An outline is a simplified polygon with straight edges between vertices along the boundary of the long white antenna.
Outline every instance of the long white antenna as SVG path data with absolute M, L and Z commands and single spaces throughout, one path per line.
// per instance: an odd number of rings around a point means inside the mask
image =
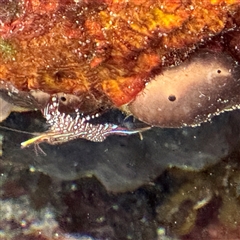
M 41 134 L 39 133 L 35 133 L 24 131 L 11 128 L 4 126 L 0 126 L 0 129 L 3 129 L 15 132 L 23 133 L 24 134 L 28 134 L 36 136 L 39 136 Z

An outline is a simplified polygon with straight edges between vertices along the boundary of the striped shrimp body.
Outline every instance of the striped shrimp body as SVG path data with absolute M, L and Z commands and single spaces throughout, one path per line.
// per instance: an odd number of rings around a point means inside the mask
M 108 123 L 102 124 L 95 124 L 89 123 L 89 120 L 93 119 L 99 116 L 99 114 L 84 116 L 80 113 L 78 109 L 75 110 L 77 116 L 73 117 L 69 114 L 61 113 L 59 110 L 59 99 L 55 93 L 51 98 L 50 101 L 43 111 L 43 114 L 46 119 L 48 124 L 50 125 L 50 129 L 46 132 L 40 135 L 21 143 L 21 147 L 25 148 L 33 144 L 37 145 L 42 142 L 46 142 L 53 145 L 57 144 L 61 144 L 75 139 L 81 138 L 89 140 L 95 142 L 101 142 L 105 140 L 107 136 L 116 134 L 117 135 L 129 135 L 142 132 L 146 130 L 150 129 L 150 127 L 143 128 L 130 130 L 126 128 L 120 127 L 117 125 Z

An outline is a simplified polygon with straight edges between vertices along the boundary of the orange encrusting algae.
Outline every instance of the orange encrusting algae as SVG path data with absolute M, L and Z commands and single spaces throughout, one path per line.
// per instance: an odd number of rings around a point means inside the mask
M 203 42 L 218 34 L 226 28 L 226 23 L 240 7 L 240 0 L 191 0 L 187 1 L 153 0 L 146 1 L 142 0 L 98 0 L 93 2 L 89 0 L 81 1 L 72 1 L 16 0 L 12 2 L 7 1 L 0 8 L 0 19 L 2 23 L 0 27 L 0 78 L 11 82 L 20 90 L 39 89 L 49 93 L 63 92 L 74 94 L 78 96 L 87 95 L 92 95 L 89 101 L 96 101 L 96 106 L 103 105 L 118 107 L 133 100 L 155 73 L 156 69 L 160 72 L 162 66 L 169 66 L 187 57 L 189 52 L 193 51 L 199 42 Z M 172 58 L 173 51 L 179 53 L 179 57 Z

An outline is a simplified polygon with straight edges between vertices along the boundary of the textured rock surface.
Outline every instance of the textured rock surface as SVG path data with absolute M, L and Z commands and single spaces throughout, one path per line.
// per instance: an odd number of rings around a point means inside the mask
M 60 146 L 40 145 L 48 155 L 35 154 L 34 148 L 20 150 L 20 143 L 29 138 L 29 135 L 1 129 L 3 154 L 0 160 L 0 238 L 5 240 L 96 239 L 140 239 L 213 239 L 220 236 L 228 238 L 239 238 L 240 219 L 239 214 L 239 141 L 240 131 L 238 110 L 219 116 L 197 128 L 167 129 L 156 129 L 143 133 L 143 141 L 138 136 L 124 137 L 113 136 L 102 143 L 94 143 L 83 140 L 76 140 Z M 162 71 L 162 67 L 179 64 L 202 45 L 219 53 L 226 52 L 236 60 L 240 60 L 239 35 L 239 0 L 221 1 L 146 1 L 142 0 L 118 1 L 98 0 L 95 5 L 90 1 L 74 1 L 2 0 L 0 7 L 0 78 L 14 83 L 19 90 L 41 89 L 47 92 L 60 92 L 73 93 L 79 97 L 75 104 L 86 112 L 115 105 L 119 106 L 133 99 L 151 77 Z M 12 128 L 34 132 L 48 130 L 39 112 L 31 113 L 12 114 L 3 124 Z M 123 122 L 123 117 L 110 112 L 106 120 Z M 13 106 L 2 101 L 3 118 L 5 118 Z M 24 93 L 18 101 L 24 99 L 25 93 Z
M 120 106 L 131 101 L 141 91 L 152 76 L 161 71 L 161 67 L 179 64 L 183 60 L 187 58 L 189 53 L 195 51 L 199 45 L 209 41 L 214 36 L 220 33 L 239 28 L 237 16 L 239 8 L 239 0 L 223 1 L 200 0 L 183 1 L 139 1 L 133 0 L 129 1 L 111 1 L 99 0 L 94 2 L 88 1 L 62 1 L 56 0 L 52 1 L 18 0 L 8 1 L 4 0 L 0 8 L 0 18 L 1 22 L 0 31 L 0 78 L 11 82 L 20 90 L 39 89 L 49 93 L 63 92 L 75 94 L 81 98 L 83 102 L 88 101 L 89 111 L 113 105 Z M 236 44 L 233 39 L 231 46 L 233 49 Z
M 5 160 L 0 162 L 0 238 L 6 240 L 44 240 L 57 239 L 86 240 L 143 239 L 169 240 L 190 239 L 216 239 L 216 237 L 223 236 L 229 239 L 233 238 L 238 239 L 240 222 L 239 211 L 239 144 L 234 152 L 217 164 L 198 172 L 187 170 L 172 169 L 164 172 L 158 179 L 133 191 L 119 194 L 112 194 L 106 191 L 96 178 L 86 178 L 73 181 L 59 181 L 36 171 L 32 168 L 27 169 L 16 164 L 7 164 Z

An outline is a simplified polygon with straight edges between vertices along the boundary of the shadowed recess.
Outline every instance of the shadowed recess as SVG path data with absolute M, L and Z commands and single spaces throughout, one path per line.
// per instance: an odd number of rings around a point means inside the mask
M 0 129 L 1 133 L 4 137 L 3 144 L 3 161 L 7 162 L 20 164 L 25 167 L 34 166 L 36 170 L 43 172 L 51 176 L 64 180 L 71 180 L 80 178 L 86 176 L 96 176 L 99 181 L 103 184 L 108 191 L 117 192 L 122 192 L 132 190 L 155 179 L 158 176 L 168 167 L 175 166 L 190 169 L 200 170 L 219 161 L 233 151 L 238 145 L 240 138 L 240 131 L 239 126 L 240 113 L 237 109 L 236 111 L 225 113 L 214 118 L 212 123 L 204 123 L 199 127 L 194 128 L 188 127 L 177 129 L 164 129 L 154 128 L 151 130 L 143 133 L 143 141 L 136 135 L 127 137 L 115 136 L 111 136 L 101 143 L 95 143 L 80 139 L 69 142 L 65 144 L 54 146 L 46 144 L 41 144 L 42 149 L 48 154 L 46 156 L 39 154 L 37 157 L 34 152 L 34 148 L 20 149 L 20 143 L 28 138 L 26 135 L 3 130 Z M 12 114 L 4 124 L 9 127 L 26 129 L 26 124 L 31 129 L 37 130 L 36 123 L 39 121 L 30 114 Z M 14 120 L 18 119 L 17 126 Z M 40 121 L 38 126 L 43 126 Z

